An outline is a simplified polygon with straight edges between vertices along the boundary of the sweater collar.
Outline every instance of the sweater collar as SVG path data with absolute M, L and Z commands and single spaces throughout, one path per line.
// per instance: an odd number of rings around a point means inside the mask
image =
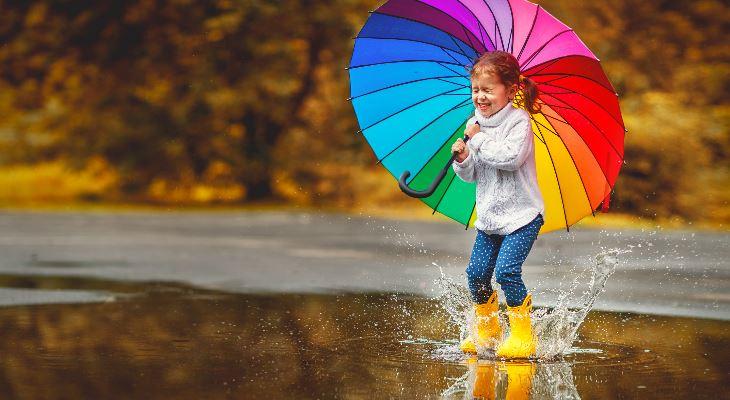
M 503 108 L 494 114 L 487 118 L 482 115 L 479 111 L 475 109 L 475 116 L 481 127 L 495 127 L 500 125 L 515 108 L 512 102 L 508 102 Z

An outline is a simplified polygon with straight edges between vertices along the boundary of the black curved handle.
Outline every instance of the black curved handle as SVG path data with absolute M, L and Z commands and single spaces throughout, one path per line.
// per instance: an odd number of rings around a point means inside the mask
M 424 191 L 417 191 L 410 188 L 406 182 L 411 173 L 408 171 L 403 172 L 399 180 L 399 188 L 406 194 L 415 198 L 424 198 L 432 195 L 445 176 L 447 172 L 457 155 L 455 152 L 442 169 L 428 188 Z M 465 135 L 463 139 L 465 143 L 470 139 Z M 478 122 L 476 122 L 477 126 Z

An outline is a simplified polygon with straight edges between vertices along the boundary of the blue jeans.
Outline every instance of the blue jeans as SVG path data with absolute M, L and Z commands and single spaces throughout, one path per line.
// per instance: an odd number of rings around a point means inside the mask
M 469 264 L 466 270 L 469 287 L 474 302 L 481 304 L 487 302 L 493 291 L 491 284 L 492 276 L 496 269 L 496 280 L 500 285 L 505 294 L 507 305 L 511 307 L 521 305 L 527 294 L 527 290 L 522 279 L 521 267 L 529 253 L 541 227 L 544 223 L 543 215 L 538 214 L 532 221 L 508 235 L 487 234 L 478 229 Z

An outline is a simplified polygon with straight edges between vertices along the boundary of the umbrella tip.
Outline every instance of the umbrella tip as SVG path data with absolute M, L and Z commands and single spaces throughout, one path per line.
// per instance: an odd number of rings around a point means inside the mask
M 356 134 L 362 134 L 362 130 L 358 130 L 357 132 L 356 130 Z
M 352 97 L 348 97 L 347 99 L 346 97 L 346 101 L 351 101 L 352 99 Z

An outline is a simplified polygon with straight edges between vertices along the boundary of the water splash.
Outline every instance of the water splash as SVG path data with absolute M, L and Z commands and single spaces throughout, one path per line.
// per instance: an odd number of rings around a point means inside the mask
M 577 335 L 578 329 L 599 296 L 604 290 L 607 280 L 615 270 L 619 254 L 631 252 L 630 250 L 608 249 L 600 252 L 594 258 L 592 264 L 574 278 L 569 288 L 560 291 L 557 302 L 554 307 L 536 309 L 532 314 L 533 331 L 538 339 L 535 358 L 543 360 L 548 360 L 556 358 L 571 351 L 571 347 Z M 448 315 L 451 323 L 459 327 L 461 340 L 469 333 L 474 322 L 474 316 L 470 294 L 465 285 L 455 282 L 453 278 L 445 274 L 440 266 L 434 263 L 439 268 L 440 276 L 435 281 L 436 286 L 441 290 L 436 299 Z M 435 348 L 434 355 L 442 359 L 455 360 L 463 357 L 457 345 Z M 479 355 L 484 358 L 494 358 L 493 349 L 479 349 Z M 500 311 L 499 316 L 500 324 L 504 327 L 503 332 L 508 333 L 505 311 Z
M 471 296 L 467 287 L 445 274 L 442 268 L 435 263 L 431 263 L 439 268 L 440 275 L 434 282 L 440 293 L 436 298 L 438 303 L 447 314 L 452 325 L 458 327 L 460 332 L 460 340 L 462 340 L 470 333 L 476 317 L 473 311 Z M 457 344 L 450 346 L 444 346 L 434 349 L 433 354 L 438 358 L 451 361 L 458 361 L 463 358 L 463 354 L 459 349 Z M 493 349 L 488 349 L 478 348 L 480 354 L 484 353 L 484 357 L 494 358 Z M 502 326 L 506 325 L 506 318 L 501 312 L 498 317 Z

